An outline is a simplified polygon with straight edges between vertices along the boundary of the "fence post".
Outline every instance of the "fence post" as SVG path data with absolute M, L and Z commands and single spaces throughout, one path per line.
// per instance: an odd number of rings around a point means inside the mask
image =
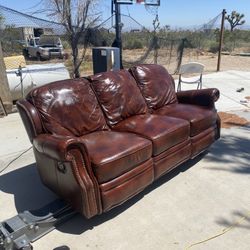
M 181 42 L 178 48 L 178 54 L 177 58 L 178 62 L 175 72 L 173 73 L 176 74 L 179 72 L 180 67 L 182 63 L 183 56 L 185 45 L 185 43 L 188 41 L 186 40 L 188 39 L 184 38 L 180 40 L 182 41 Z
M 5 65 L 4 63 L 2 50 L 1 41 L 0 44 L 0 96 L 4 105 L 5 108 L 8 113 L 10 113 L 12 110 L 12 98 L 11 96 L 9 87 L 8 82 Z
M 218 55 L 217 70 L 218 71 L 220 71 L 221 57 L 222 47 L 223 43 L 224 29 L 224 23 L 226 12 L 225 8 L 224 10 L 223 8 L 222 15 L 221 26 L 220 35 L 219 48 Z

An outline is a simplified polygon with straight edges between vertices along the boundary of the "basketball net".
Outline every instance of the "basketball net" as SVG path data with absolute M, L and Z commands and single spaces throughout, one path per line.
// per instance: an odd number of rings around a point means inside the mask
M 144 1 L 146 0 L 136 0 L 137 5 L 138 4 L 142 4 L 145 5 L 145 8 L 147 12 L 155 16 L 158 14 L 158 7 L 160 7 L 156 5 L 152 5 L 146 4 L 148 3 Z

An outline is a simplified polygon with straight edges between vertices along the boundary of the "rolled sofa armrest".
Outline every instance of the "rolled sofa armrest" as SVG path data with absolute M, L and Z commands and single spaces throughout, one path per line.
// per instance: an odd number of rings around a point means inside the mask
M 91 167 L 89 155 L 86 147 L 80 138 L 72 137 L 61 137 L 48 134 L 41 134 L 33 139 L 33 147 L 41 154 L 43 154 L 56 162 L 63 163 L 63 166 L 66 166 L 67 170 L 61 173 L 56 182 L 47 181 L 47 186 L 54 190 L 58 190 L 57 193 L 70 203 L 76 210 L 83 214 L 86 218 L 90 218 L 102 212 L 99 190 L 98 184 Z M 45 171 L 42 165 L 40 168 L 40 173 L 42 176 Z
M 198 105 L 203 106 L 210 108 L 214 108 L 214 103 L 219 99 L 220 93 L 218 89 L 216 88 L 211 88 L 207 89 L 193 90 L 183 91 L 177 92 L 177 97 L 179 102 L 182 103 Z
M 46 155 L 51 158 L 55 159 L 59 161 L 67 161 L 68 159 L 68 152 L 71 148 L 76 147 L 82 149 L 87 155 L 87 150 L 84 144 L 78 138 L 72 137 L 60 137 L 48 134 L 41 134 L 36 137 L 35 137 L 33 141 L 33 145 L 37 151 Z

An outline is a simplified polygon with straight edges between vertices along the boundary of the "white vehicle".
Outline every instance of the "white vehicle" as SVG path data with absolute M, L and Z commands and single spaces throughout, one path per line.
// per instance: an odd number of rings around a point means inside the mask
M 25 57 L 29 57 L 36 58 L 39 60 L 48 60 L 52 58 L 63 58 L 64 56 L 64 52 L 63 47 L 61 41 L 59 37 L 51 36 L 40 36 L 42 37 L 38 37 L 30 38 L 28 41 L 28 45 L 24 48 L 23 53 Z

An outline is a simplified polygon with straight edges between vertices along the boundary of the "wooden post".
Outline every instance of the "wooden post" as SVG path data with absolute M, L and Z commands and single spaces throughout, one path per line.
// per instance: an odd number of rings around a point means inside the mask
M 10 113 L 12 110 L 12 98 L 11 96 L 9 87 L 8 82 L 5 65 L 4 63 L 2 50 L 1 43 L 0 41 L 0 96 L 7 112 Z
M 223 8 L 222 15 L 221 26 L 220 35 L 219 48 L 218 55 L 217 70 L 218 71 L 220 71 L 221 57 L 222 47 L 223 43 L 224 29 L 224 23 L 226 12 L 225 8 L 224 10 Z

